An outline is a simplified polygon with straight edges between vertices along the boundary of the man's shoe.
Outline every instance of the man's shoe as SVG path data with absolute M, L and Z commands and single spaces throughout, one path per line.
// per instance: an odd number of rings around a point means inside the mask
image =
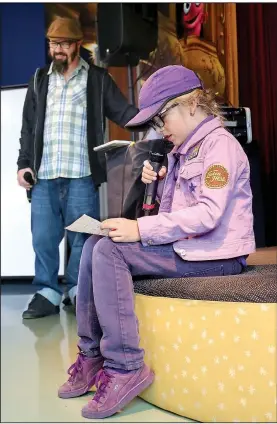
M 97 376 L 96 383 L 97 391 L 93 398 L 82 410 L 82 415 L 84 418 L 95 419 L 100 419 L 109 417 L 118 412 L 123 408 L 150 385 L 151 385 L 154 379 L 154 374 L 148 366 L 144 365 L 142 368 L 122 374 L 113 369 L 102 369 Z
M 61 386 L 58 391 L 58 396 L 65 399 L 70 398 L 77 397 L 82 395 L 88 392 L 95 383 L 97 374 L 103 365 L 103 359 L 101 356 L 95 357 L 86 357 L 80 350 L 77 360 L 68 370 L 69 377 L 68 381 Z
M 76 294 L 74 297 L 73 305 L 69 296 L 64 298 L 63 302 L 62 303 L 66 306 L 71 306 L 73 307 L 73 311 L 76 316 Z
M 65 306 L 70 306 L 72 304 L 69 296 L 68 296 L 64 297 L 64 298 L 62 302 Z
M 33 297 L 29 304 L 27 310 L 23 311 L 22 318 L 25 319 L 32 319 L 45 317 L 50 315 L 59 314 L 59 306 L 56 306 L 50 302 L 47 298 L 38 293 L 36 293 Z

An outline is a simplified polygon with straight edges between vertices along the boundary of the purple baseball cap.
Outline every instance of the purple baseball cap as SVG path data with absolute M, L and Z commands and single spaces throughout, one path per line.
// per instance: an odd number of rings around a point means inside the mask
M 145 124 L 161 111 L 167 102 L 172 99 L 192 91 L 197 88 L 203 88 L 202 82 L 194 71 L 191 70 L 180 65 L 174 65 L 170 66 L 167 66 L 160 69 L 150 76 L 146 81 L 140 91 L 139 98 L 139 113 L 125 125 L 125 127 L 137 129 L 136 127 L 141 127 Z

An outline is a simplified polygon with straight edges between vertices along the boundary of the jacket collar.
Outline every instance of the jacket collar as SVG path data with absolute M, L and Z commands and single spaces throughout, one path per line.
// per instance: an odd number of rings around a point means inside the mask
M 170 155 L 173 155 L 177 153 L 181 155 L 185 155 L 188 151 L 190 149 L 205 138 L 208 134 L 218 128 L 222 127 L 222 125 L 220 119 L 216 117 L 217 118 L 208 118 L 201 122 L 197 128 L 193 131 L 191 135 L 189 135 L 185 141 L 181 146 L 177 147 L 175 146 L 170 153 Z

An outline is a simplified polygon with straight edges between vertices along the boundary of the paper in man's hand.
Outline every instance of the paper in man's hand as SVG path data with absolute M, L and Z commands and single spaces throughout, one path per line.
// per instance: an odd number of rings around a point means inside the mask
M 97 220 L 90 217 L 84 214 L 83 216 L 78 219 L 73 223 L 67 227 L 66 226 L 66 230 L 77 232 L 90 234 L 97 235 L 108 236 L 109 230 L 107 229 L 103 230 L 102 231 L 100 227 L 101 223 Z

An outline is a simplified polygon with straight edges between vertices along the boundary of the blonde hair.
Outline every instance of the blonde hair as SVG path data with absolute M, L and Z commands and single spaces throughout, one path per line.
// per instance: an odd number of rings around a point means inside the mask
M 174 104 L 180 104 L 188 106 L 192 106 L 196 102 L 197 107 L 201 107 L 202 110 L 208 115 L 213 115 L 220 118 L 222 124 L 224 120 L 220 106 L 216 99 L 216 96 L 213 90 L 209 89 L 195 89 L 194 91 L 188 94 L 184 94 L 169 101 L 165 106 L 170 106 Z

